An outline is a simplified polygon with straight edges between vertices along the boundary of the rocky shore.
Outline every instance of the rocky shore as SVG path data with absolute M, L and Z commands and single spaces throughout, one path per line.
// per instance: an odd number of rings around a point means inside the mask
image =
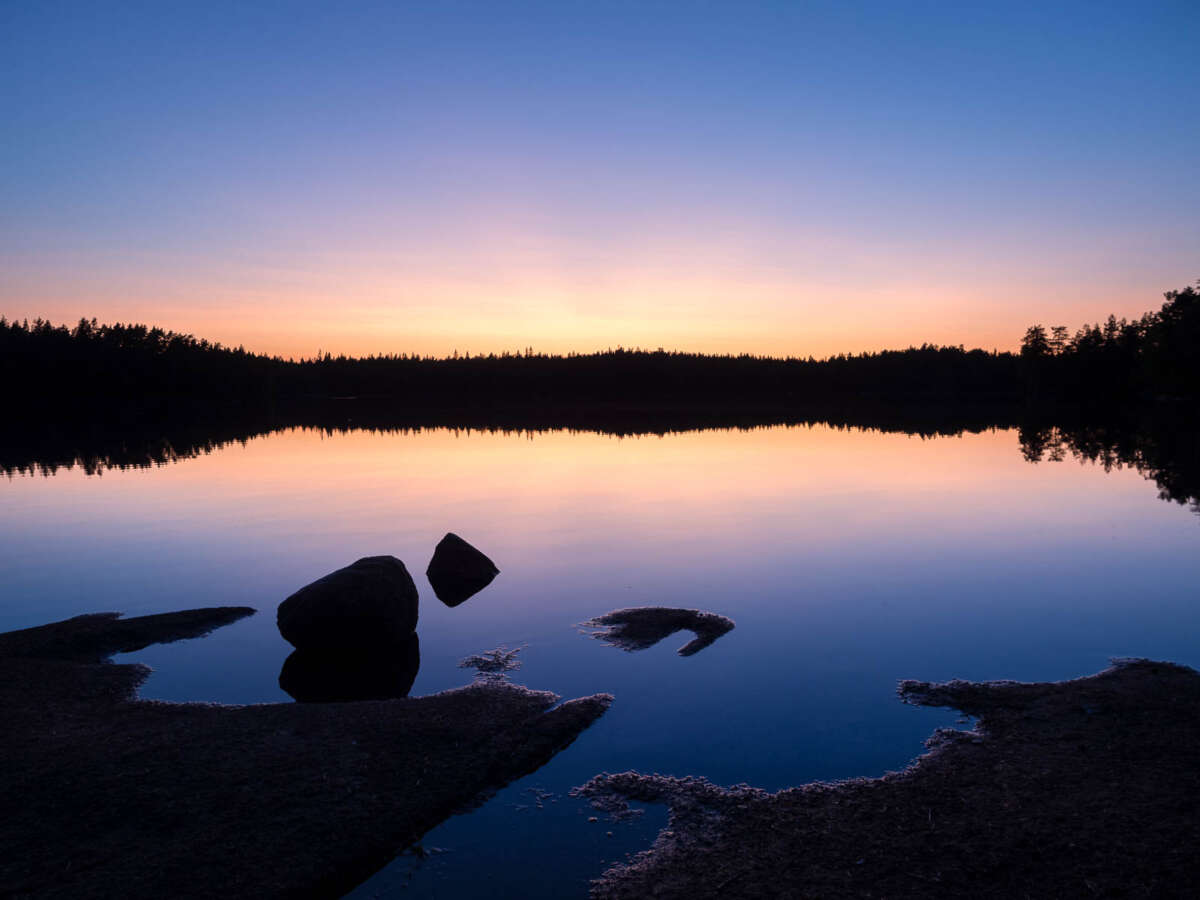
M 502 682 L 485 682 L 421 698 L 347 703 L 298 703 L 231 706 L 138 700 L 135 693 L 150 671 L 145 666 L 107 663 L 108 656 L 152 643 L 194 637 L 254 612 L 244 608 L 213 608 L 129 619 L 107 612 L 0 635 L 0 809 L 0 896 L 41 898 L 286 897 L 337 896 L 365 878 L 434 825 L 503 785 L 538 768 L 603 714 L 613 699 L 604 693 L 557 704 L 557 696 Z
M 1200 886 L 1200 673 L 1178 665 L 1127 659 L 1096 675 L 1058 684 L 901 682 L 900 693 L 905 702 L 955 708 L 979 718 L 973 731 L 940 730 L 929 741 L 929 751 L 902 772 L 832 784 L 811 784 L 771 794 L 745 785 L 724 789 L 703 780 L 631 773 L 599 775 L 577 791 L 607 808 L 624 803 L 666 803 L 671 820 L 651 849 L 608 871 L 592 885 L 594 898 L 932 898 L 1191 898 Z

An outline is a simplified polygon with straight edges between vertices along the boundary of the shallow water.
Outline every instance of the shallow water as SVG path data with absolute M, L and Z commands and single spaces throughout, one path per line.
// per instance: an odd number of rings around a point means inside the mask
M 241 703 L 288 701 L 276 682 L 289 648 L 274 628 L 274 607 L 296 588 L 363 555 L 393 554 L 405 561 L 422 591 L 417 696 L 467 682 L 458 660 L 502 644 L 523 647 L 515 680 L 569 697 L 605 691 L 617 697 L 610 712 L 546 767 L 425 836 L 426 857 L 406 855 L 355 892 L 355 896 L 579 896 L 605 863 L 647 846 L 666 816 L 658 809 L 630 822 L 612 823 L 565 793 L 598 772 L 637 769 L 767 787 L 879 773 L 906 765 L 934 728 L 956 722 L 956 713 L 902 706 L 893 693 L 899 678 L 1056 680 L 1096 672 L 1113 656 L 1145 656 L 1200 665 L 1200 519 L 1185 506 L 1159 500 L 1155 486 L 1137 473 L 1074 461 L 1028 463 L 1013 429 L 935 438 L 812 426 L 624 438 L 587 433 L 284 431 L 159 467 L 86 474 L 78 468 L 0 481 L 0 629 L 20 628 L 102 609 L 136 614 L 209 605 L 250 605 L 261 612 L 204 639 L 148 648 L 128 656 L 155 667 L 144 697 Z M 692 636 L 683 631 L 642 652 L 628 653 L 579 633 L 576 624 L 612 610 L 645 605 L 698 608 L 729 616 L 737 627 L 692 657 L 676 655 Z M 436 542 L 451 530 L 492 556 L 502 572 L 486 590 L 452 610 L 437 601 L 422 575 Z

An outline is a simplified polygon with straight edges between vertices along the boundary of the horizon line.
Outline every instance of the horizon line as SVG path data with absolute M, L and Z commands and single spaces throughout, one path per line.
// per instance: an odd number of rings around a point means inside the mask
M 10 327 L 19 326 L 32 331 L 40 322 L 54 330 L 65 330 L 74 335 L 80 324 L 85 323 L 94 328 L 142 328 L 150 332 L 157 331 L 166 336 L 190 339 L 216 350 L 245 353 L 249 355 L 287 363 L 302 364 L 330 360 L 363 361 L 375 359 L 393 359 L 444 362 L 464 361 L 477 359 L 530 358 L 568 359 L 624 353 L 649 355 L 660 354 L 718 359 L 752 359 L 765 361 L 815 363 L 847 358 L 855 358 L 914 351 L 957 351 L 965 353 L 980 352 L 990 356 L 1017 355 L 1012 349 L 968 347 L 963 343 L 941 344 L 933 342 L 911 343 L 906 347 L 886 346 L 874 350 L 840 351 L 823 356 L 762 354 L 749 351 L 729 352 L 711 352 L 674 348 L 619 344 L 602 349 L 549 352 L 535 350 L 532 344 L 513 350 L 506 349 L 486 352 L 460 351 L 456 347 L 444 355 L 379 350 L 363 355 L 335 354 L 318 348 L 314 356 L 276 354 L 250 349 L 241 343 L 236 345 L 210 340 L 200 335 L 144 322 L 128 321 L 101 322 L 97 317 L 82 317 L 73 324 L 57 323 L 43 317 L 12 319 L 0 312 L 0 322 Z

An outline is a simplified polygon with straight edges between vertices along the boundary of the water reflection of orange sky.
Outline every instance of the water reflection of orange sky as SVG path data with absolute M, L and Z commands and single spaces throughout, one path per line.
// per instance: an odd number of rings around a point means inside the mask
M 2 491 L 27 520 L 73 524 L 147 528 L 146 540 L 220 541 L 222 528 L 252 538 L 257 527 L 311 550 L 314 572 L 362 555 L 387 552 L 422 562 L 441 533 L 458 531 L 511 564 L 553 557 L 556 548 L 620 564 L 630 545 L 654 545 L 661 556 L 706 565 L 715 552 L 727 559 L 761 552 L 844 547 L 903 525 L 900 552 L 933 555 L 1004 533 L 1007 540 L 1038 541 L 1024 521 L 1065 534 L 1100 534 L 1119 514 L 1127 522 L 1153 506 L 1153 488 L 1134 472 L 1113 477 L 1072 462 L 1032 466 L 1023 460 L 1013 430 L 934 438 L 802 426 L 749 431 L 711 431 L 628 438 L 565 432 L 510 434 L 432 430 L 403 434 L 292 430 L 232 445 L 210 455 L 150 470 L 117 471 L 91 478 L 76 470 L 49 479 L 15 478 Z M 1103 492 L 1087 490 L 1088 480 L 1106 478 Z M 215 532 L 197 536 L 196 522 Z

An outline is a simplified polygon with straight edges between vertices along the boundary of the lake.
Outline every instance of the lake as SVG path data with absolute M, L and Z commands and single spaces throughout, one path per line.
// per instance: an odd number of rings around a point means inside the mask
M 1162 500 L 1154 482 L 1132 467 L 1098 464 L 1040 448 L 1030 436 L 1008 428 L 932 436 L 813 424 L 621 437 L 585 431 L 283 429 L 147 468 L 59 467 L 49 474 L 14 471 L 0 486 L 0 631 L 102 610 L 139 614 L 214 605 L 248 605 L 260 612 L 203 639 L 150 647 L 122 658 L 153 666 L 143 697 L 229 703 L 290 702 L 277 680 L 290 649 L 275 630 L 275 607 L 297 588 L 362 556 L 392 554 L 405 561 L 421 592 L 420 665 L 412 696 L 469 683 L 460 659 L 501 645 L 520 649 L 514 680 L 570 698 L 605 691 L 617 698 L 608 714 L 544 767 L 426 835 L 422 853 L 407 853 L 353 893 L 354 897 L 579 897 L 608 863 L 647 847 L 666 818 L 661 808 L 615 823 L 567 793 L 599 772 L 635 769 L 776 789 L 809 781 L 875 775 L 907 765 L 933 730 L 959 721 L 954 712 L 903 706 L 894 695 L 899 678 L 1056 680 L 1095 673 L 1112 657 L 1142 656 L 1200 666 L 1200 519 L 1188 505 Z M 692 657 L 675 653 L 692 636 L 684 631 L 640 652 L 626 652 L 593 639 L 578 623 L 618 608 L 643 606 L 693 607 L 733 618 L 735 628 Z M 454 609 L 436 600 L 423 573 L 437 541 L 452 530 L 489 555 L 502 572 L 488 588 Z

